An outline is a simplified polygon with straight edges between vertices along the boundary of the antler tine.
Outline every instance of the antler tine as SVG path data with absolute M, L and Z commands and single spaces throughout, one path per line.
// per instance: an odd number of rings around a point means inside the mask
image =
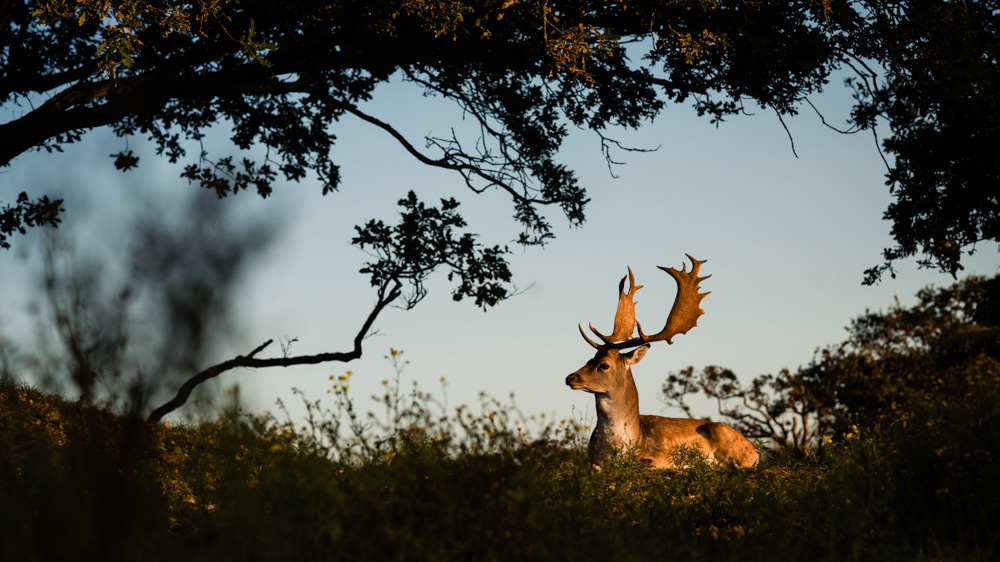
M 700 303 L 710 292 L 699 293 L 699 283 L 712 275 L 699 278 L 697 275 L 702 264 L 708 260 L 697 260 L 689 254 L 685 254 L 692 264 L 692 270 L 687 272 L 685 263 L 680 271 L 673 268 L 659 266 L 657 267 L 672 276 L 677 284 L 677 295 L 668 317 L 665 327 L 657 334 L 647 337 L 640 332 L 640 338 L 646 341 L 657 341 L 664 340 L 672 345 L 672 337 L 678 334 L 683 334 L 697 325 L 697 320 L 705 312 L 700 307 Z
M 611 338 L 602 334 L 597 330 L 593 327 L 592 323 L 588 323 L 589 328 L 591 332 L 600 338 L 604 343 L 604 345 L 612 345 L 614 340 Z
M 619 301 L 615 317 L 613 331 L 610 336 L 603 335 L 590 324 L 591 331 L 603 341 L 606 346 L 613 346 L 615 342 L 625 341 L 631 337 L 636 325 L 634 307 L 635 307 L 634 296 L 637 290 L 643 287 L 635 284 L 634 275 L 630 267 L 628 267 L 628 274 L 620 280 L 618 289 Z M 629 291 L 625 293 L 624 286 L 626 277 L 629 281 Z
M 602 346 L 592 341 L 586 334 L 582 327 L 582 324 L 578 324 L 579 331 L 583 337 L 587 342 L 589 344 L 594 348 L 599 350 L 607 346 Z

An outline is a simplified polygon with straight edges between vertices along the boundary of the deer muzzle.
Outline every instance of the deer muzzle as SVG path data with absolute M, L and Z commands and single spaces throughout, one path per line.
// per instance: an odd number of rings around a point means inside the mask
M 567 376 L 565 380 L 567 385 L 576 390 L 583 388 L 582 379 L 578 372 L 574 372 Z

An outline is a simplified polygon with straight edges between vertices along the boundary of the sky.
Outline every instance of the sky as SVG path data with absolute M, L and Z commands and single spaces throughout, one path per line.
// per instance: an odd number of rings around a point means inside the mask
M 557 238 L 544 247 L 524 250 L 511 243 L 519 230 L 503 192 L 470 193 L 457 175 L 420 164 L 384 132 L 348 115 L 336 124 L 333 160 L 341 165 L 342 185 L 339 192 L 323 197 L 317 182 L 279 183 L 269 200 L 247 193 L 222 201 L 238 217 L 267 217 L 280 232 L 236 295 L 238 321 L 213 363 L 246 353 L 268 339 L 295 338 L 293 354 L 347 351 L 376 298 L 366 278 L 357 272 L 368 256 L 350 244 L 354 226 L 372 217 L 395 223 L 397 201 L 413 188 L 427 202 L 451 196 L 463 203 L 459 209 L 482 244 L 511 244 L 510 262 L 520 294 L 484 312 L 469 301 L 453 302 L 444 272 L 428 282 L 429 296 L 411 311 L 387 309 L 378 320 L 359 361 L 290 368 L 230 371 L 215 380 L 217 392 L 238 384 L 247 411 L 274 411 L 278 397 L 301 416 L 292 388 L 300 389 L 307 398 L 325 400 L 333 377 L 352 370 L 351 393 L 364 406 L 394 372 L 384 357 L 397 348 L 409 362 L 401 378 L 435 392 L 443 376 L 449 405 L 478 404 L 480 392 L 505 400 L 512 393 L 522 413 L 593 421 L 593 396 L 567 388 L 563 379 L 594 355 L 577 331 L 577 322 L 611 332 L 618 282 L 630 265 L 643 288 L 637 294 L 636 319 L 659 330 L 673 301 L 674 282 L 656 266 L 681 267 L 687 253 L 704 261 L 702 290 L 710 291 L 698 326 L 669 345 L 658 342 L 634 370 L 642 414 L 683 415 L 658 401 L 659 389 L 670 372 L 689 366 L 728 366 L 745 382 L 758 375 L 807 364 L 818 347 L 843 341 L 849 321 L 867 310 L 885 310 L 897 295 L 905 306 L 922 286 L 951 284 L 951 276 L 917 268 L 914 259 L 898 264 L 898 276 L 873 287 L 861 286 L 864 269 L 880 263 L 881 250 L 893 244 L 882 214 L 892 199 L 883 181 L 886 170 L 871 134 L 840 135 L 824 127 L 812 112 L 786 120 L 798 156 L 793 153 L 788 135 L 772 111 L 734 118 L 716 127 L 686 106 L 673 106 L 637 131 L 614 131 L 623 144 L 657 151 L 615 155 L 627 163 L 609 172 L 596 134 L 574 130 L 559 157 L 575 170 L 591 199 L 583 228 L 572 228 L 556 208 L 547 212 Z M 26 153 L 0 174 L 0 198 L 9 203 L 20 190 L 66 197 L 65 228 L 93 248 L 120 249 L 140 201 L 154 201 L 156 212 L 179 213 L 183 199 L 196 187 L 179 178 L 181 167 L 158 160 L 149 141 L 133 137 L 127 143 L 141 158 L 139 168 L 122 175 L 107 156 L 126 145 L 107 131 L 93 131 L 63 154 Z M 413 84 L 395 82 L 381 87 L 364 111 L 392 124 L 420 147 L 425 134 L 448 135 L 451 126 L 462 132 L 470 126 L 452 103 L 424 96 Z M 7 338 L 30 343 L 42 234 L 33 230 L 0 256 L 0 325 Z M 831 122 L 842 122 L 848 114 L 849 96 L 835 84 L 813 100 Z M 996 274 L 1000 261 L 995 246 L 983 245 L 961 274 Z M 225 147 L 222 127 L 208 141 L 220 156 Z M 696 402 L 695 414 L 714 415 L 711 404 Z M 262 357 L 279 354 L 276 343 Z

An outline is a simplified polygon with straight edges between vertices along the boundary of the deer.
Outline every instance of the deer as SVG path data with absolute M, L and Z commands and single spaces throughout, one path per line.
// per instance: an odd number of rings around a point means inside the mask
M 683 468 L 674 462 L 674 452 L 681 445 L 701 452 L 708 463 L 751 468 L 759 458 L 758 450 L 745 436 L 723 423 L 687 418 L 674 418 L 639 414 L 639 398 L 631 367 L 642 360 L 653 342 L 665 341 L 672 346 L 672 337 L 687 333 L 704 313 L 699 304 L 709 293 L 699 293 L 699 283 L 711 276 L 698 277 L 701 266 L 708 260 L 698 260 L 685 253 L 692 264 L 691 272 L 684 263 L 681 270 L 657 266 L 673 278 L 677 286 L 677 293 L 663 330 L 648 337 L 635 317 L 635 292 L 644 286 L 636 285 L 631 267 L 618 285 L 619 299 L 612 333 L 606 337 L 589 323 L 590 330 L 599 338 L 600 343 L 591 340 L 579 323 L 580 334 L 597 352 L 583 367 L 565 377 L 565 382 L 572 389 L 595 394 L 597 424 L 589 440 L 588 451 L 590 462 L 598 469 L 607 465 L 619 452 L 631 452 L 644 464 L 651 468 Z M 629 282 L 629 291 L 624 290 L 626 276 Z

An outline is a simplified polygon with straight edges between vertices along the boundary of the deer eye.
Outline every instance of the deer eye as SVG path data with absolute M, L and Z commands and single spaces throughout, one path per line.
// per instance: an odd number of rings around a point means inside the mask
M 598 370 L 602 372 L 606 371 L 611 368 L 610 367 L 607 363 L 603 363 L 599 365 Z

